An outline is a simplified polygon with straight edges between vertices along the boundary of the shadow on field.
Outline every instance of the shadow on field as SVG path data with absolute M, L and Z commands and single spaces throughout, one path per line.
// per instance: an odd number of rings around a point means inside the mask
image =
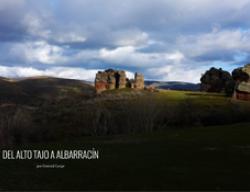
M 0 145 L 13 145 L 26 143 L 47 142 L 52 141 L 69 140 L 73 138 L 85 136 L 102 136 L 151 132 L 158 130 L 185 128 L 196 126 L 203 126 L 224 125 L 250 121 L 249 117 L 250 111 L 249 105 L 245 103 L 233 103 L 228 99 L 219 95 L 200 95 L 194 94 L 190 95 L 184 91 L 185 97 L 174 101 L 156 94 L 142 95 L 127 95 L 125 98 L 123 94 L 119 96 L 111 94 L 104 99 L 102 97 L 98 98 L 84 100 L 80 97 L 75 97 L 58 100 L 46 100 L 38 106 L 12 105 L 2 105 L 0 108 Z

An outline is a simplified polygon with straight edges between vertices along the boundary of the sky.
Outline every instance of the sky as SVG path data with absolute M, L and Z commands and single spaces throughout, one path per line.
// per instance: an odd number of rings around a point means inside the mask
M 34 0 L 0 0 L 0 76 L 15 78 L 35 76 L 50 76 L 93 81 L 97 71 L 110 68 L 127 71 L 127 75 L 132 78 L 134 72 L 144 73 L 146 79 L 153 80 L 172 81 L 199 82 L 201 75 L 211 67 L 222 68 L 231 72 L 235 68 L 242 66 L 250 62 L 250 0 L 135 0 L 44 0 L 40 1 Z

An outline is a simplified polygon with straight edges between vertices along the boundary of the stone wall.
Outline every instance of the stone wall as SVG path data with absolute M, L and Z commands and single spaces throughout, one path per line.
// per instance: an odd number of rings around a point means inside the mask
M 144 89 L 144 76 L 142 74 L 136 73 L 135 72 L 135 77 L 134 88 L 139 89 Z
M 96 74 L 95 85 L 95 86 L 97 93 L 100 93 L 107 90 L 119 89 L 123 89 L 127 87 L 130 88 L 140 89 L 144 89 L 144 76 L 141 74 L 136 73 L 135 75 L 135 79 L 131 79 L 131 80 L 126 77 L 126 75 L 125 71 L 119 71 L 111 69 L 109 69 L 107 70 L 102 72 L 100 71 Z
M 101 92 L 106 90 L 109 89 L 108 78 L 108 74 L 106 73 L 98 72 L 96 75 L 95 83 L 95 87 L 97 91 L 97 92 Z
M 127 80 L 125 71 L 118 71 L 116 77 L 117 75 L 117 81 L 118 81 L 116 85 L 117 85 L 116 88 L 121 89 L 126 88 Z

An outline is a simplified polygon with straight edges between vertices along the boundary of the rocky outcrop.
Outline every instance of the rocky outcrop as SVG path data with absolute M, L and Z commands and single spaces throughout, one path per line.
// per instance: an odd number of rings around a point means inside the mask
M 144 77 L 142 74 L 136 73 L 135 74 L 135 79 L 131 79 L 131 80 L 126 77 L 126 75 L 125 71 L 119 71 L 111 69 L 109 69 L 103 72 L 99 71 L 96 75 L 95 84 L 95 86 L 97 93 L 100 93 L 107 90 L 120 89 L 128 88 L 137 89 L 144 89 Z
M 234 94 L 234 98 L 239 100 L 243 100 L 250 101 L 250 68 L 250 64 L 249 64 L 245 66 L 245 67 L 234 70 L 233 74 L 233 78 L 234 78 L 236 82 L 236 86 Z

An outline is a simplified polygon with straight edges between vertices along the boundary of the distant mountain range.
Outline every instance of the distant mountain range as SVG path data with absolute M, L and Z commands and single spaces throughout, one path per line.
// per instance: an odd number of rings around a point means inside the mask
M 189 83 L 187 82 L 170 81 L 165 82 L 163 81 L 162 81 L 145 81 L 145 85 L 148 86 L 154 86 L 154 87 L 159 89 L 174 90 L 180 90 L 195 91 L 199 91 L 200 89 L 200 84 Z

